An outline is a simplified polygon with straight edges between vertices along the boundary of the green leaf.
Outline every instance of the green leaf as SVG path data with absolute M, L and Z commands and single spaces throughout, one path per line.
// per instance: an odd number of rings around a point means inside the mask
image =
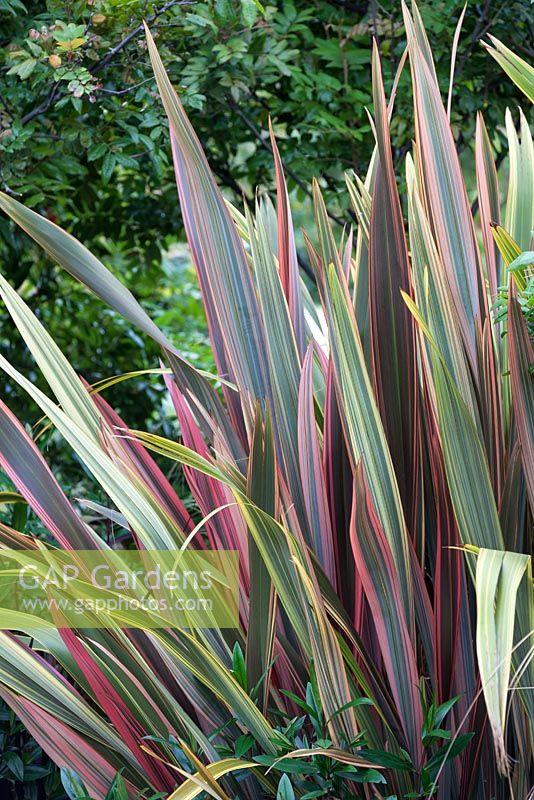
M 26 304 L 0 273 L 0 295 L 32 354 L 65 412 L 69 415 L 89 434 L 96 438 L 100 422 L 100 417 L 93 402 L 78 376 L 54 341 Z
M 102 178 L 104 183 L 108 183 L 115 168 L 116 164 L 116 158 L 114 154 L 108 151 L 104 157 L 101 168 L 101 172 Z
M 519 127 L 520 137 L 514 123 L 511 112 L 507 109 L 505 118 L 510 158 L 508 188 L 504 226 L 506 230 L 522 250 L 527 250 L 531 244 L 532 231 L 534 227 L 534 198 L 531 187 L 534 182 L 534 146 L 529 124 L 523 112 L 519 109 L 520 123 Z
M 346 704 L 335 712 L 331 717 L 334 717 L 341 713 L 345 710 L 349 708 L 355 708 L 364 705 L 374 705 L 374 701 L 367 697 L 361 697 L 353 700 Z
M 91 162 L 97 160 L 101 158 L 105 155 L 107 151 L 109 146 L 107 143 L 102 142 L 95 145 L 88 150 L 87 157 L 88 161 Z
M 295 800 L 295 794 L 290 780 L 288 776 L 284 774 L 281 778 L 279 782 L 277 791 L 276 800 Z
M 24 80 L 30 76 L 34 70 L 38 62 L 37 59 L 29 58 L 22 62 L 17 68 L 17 73 L 21 80 Z
M 242 650 L 238 642 L 236 642 L 233 649 L 232 658 L 232 673 L 234 677 L 243 689 L 247 692 L 247 675 L 246 666 Z
M 128 789 L 120 771 L 118 772 L 114 779 L 112 784 L 106 796 L 105 800 L 129 800 Z
M 85 800 L 89 798 L 89 794 L 83 782 L 74 771 L 63 766 L 60 770 L 62 785 L 70 800 Z
M 521 449 L 521 455 L 525 480 L 531 510 L 534 514 L 534 383 L 531 371 L 534 363 L 534 349 L 520 308 L 513 287 L 510 285 L 508 309 L 508 345 L 510 376 L 512 391 L 512 398 Z
M 443 764 L 453 759 L 465 749 L 474 736 L 473 732 L 456 736 L 450 745 L 446 745 L 442 747 L 430 758 L 425 767 L 432 781 Z
M 512 261 L 509 265 L 508 269 L 513 272 L 526 267 L 532 266 L 534 263 L 534 251 L 526 251 Z
M 437 727 L 443 721 L 453 707 L 458 701 L 458 697 L 454 697 L 437 707 L 434 719 L 434 723 Z
M 489 471 L 486 453 L 478 431 L 467 406 L 430 332 L 427 322 L 411 298 L 405 295 L 405 300 L 429 343 L 431 379 L 434 385 L 439 428 L 448 484 L 460 536 L 464 544 L 473 544 L 480 547 L 503 548 L 503 538 Z
M 2 758 L 3 763 L 8 767 L 10 771 L 18 781 L 24 781 L 24 765 L 22 759 L 18 753 L 8 750 L 3 753 Z
M 260 10 L 258 0 L 241 0 L 241 15 L 244 23 L 247 27 L 251 27 L 255 23 L 258 16 L 258 11 Z

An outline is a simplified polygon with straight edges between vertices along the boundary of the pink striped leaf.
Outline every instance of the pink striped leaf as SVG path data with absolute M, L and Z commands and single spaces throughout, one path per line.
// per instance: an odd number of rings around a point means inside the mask
M 57 766 L 73 769 L 97 800 L 102 800 L 107 794 L 118 769 L 122 766 L 119 760 L 114 764 L 105 759 L 94 745 L 89 743 L 71 728 L 59 721 L 49 713 L 31 701 L 17 696 L 0 685 L 0 694 L 14 711 L 32 736 Z M 133 800 L 137 797 L 140 790 L 145 788 L 140 778 L 135 786 L 127 779 L 125 783 L 128 799 Z
M 320 447 L 318 439 L 317 425 L 315 417 L 313 387 L 313 343 L 309 344 L 303 365 L 299 396 L 299 428 L 298 432 L 300 472 L 309 524 L 314 544 L 314 550 L 325 572 L 335 586 L 335 574 L 332 530 Z
M 373 93 L 376 134 L 378 147 L 371 207 L 369 252 L 369 303 L 373 381 L 376 396 L 402 498 L 409 529 L 412 530 L 417 496 L 412 490 L 418 470 L 419 433 L 416 422 L 417 406 L 414 323 L 402 298 L 401 291 L 411 293 L 410 273 L 402 213 L 392 159 L 387 105 L 385 96 L 378 48 L 375 41 L 373 49 Z
M 107 716 L 133 755 L 139 767 L 147 776 L 152 786 L 160 791 L 169 790 L 175 782 L 173 774 L 163 765 L 148 757 L 141 747 L 142 741 L 151 731 L 144 730 L 141 724 L 134 714 L 132 710 L 115 689 L 87 648 L 78 637 L 76 632 L 67 628 L 62 628 L 60 633 L 71 654 L 76 658 L 77 663 L 82 671 L 100 707 Z
M 328 290 L 325 309 L 329 323 L 331 335 L 331 349 L 339 408 L 353 468 L 361 461 L 365 468 L 374 505 L 392 552 L 398 575 L 406 616 L 410 630 L 414 629 L 413 585 L 409 543 L 399 490 L 386 438 L 368 374 L 344 275 L 339 278 L 334 266 L 330 265 L 328 272 Z
M 500 224 L 500 200 L 497 173 L 493 156 L 491 145 L 482 114 L 477 114 L 475 147 L 477 187 L 480 217 L 486 265 L 486 272 L 492 300 L 496 301 L 498 288 L 501 284 L 500 263 L 500 256 L 491 231 L 491 222 Z
M 290 504 L 307 539 L 311 543 L 307 522 L 303 492 L 299 474 L 298 435 L 298 398 L 301 368 L 300 359 L 291 321 L 280 278 L 269 243 L 263 205 L 258 203 L 255 226 L 248 210 L 246 214 L 250 235 L 251 250 L 257 282 L 259 300 L 266 326 L 265 340 L 267 348 L 264 359 L 268 371 L 271 390 L 271 401 L 272 427 L 275 440 L 279 468 L 283 479 L 291 494 Z
M 407 746 L 414 762 L 419 764 L 422 754 L 421 734 L 423 719 L 419 695 L 419 679 L 414 644 L 411 639 L 403 606 L 401 589 L 392 552 L 375 509 L 365 476 L 362 464 L 356 468 L 351 529 L 351 542 L 357 571 L 364 588 L 392 693 L 399 711 Z
M 460 328 L 473 372 L 477 376 L 476 344 L 481 336 L 481 325 L 487 314 L 487 303 L 468 198 L 454 141 L 433 67 L 429 44 L 418 16 L 415 11 L 415 24 L 405 4 L 402 5 L 408 37 L 414 92 L 416 131 L 416 142 L 420 152 L 420 165 L 426 204 L 440 254 L 445 270 L 460 324 Z
M 14 415 L 4 403 L 0 400 L 0 464 L 36 514 L 61 546 L 67 549 L 94 549 L 99 547 L 99 539 L 73 509 L 50 470 L 39 450 Z
M 221 193 L 214 179 L 197 137 L 171 84 L 160 58 L 150 32 L 146 29 L 148 48 L 159 91 L 169 122 L 176 177 L 183 219 L 189 245 L 200 283 L 219 373 L 237 384 L 246 396 L 251 392 L 254 397 L 265 398 L 267 385 L 264 368 L 265 343 L 263 326 L 251 274 L 242 244 Z
M 300 277 L 294 236 L 293 223 L 283 168 L 272 126 L 269 119 L 269 129 L 275 167 L 277 206 L 278 238 L 278 256 L 281 282 L 288 306 L 301 359 L 304 355 L 306 346 L 305 337 L 305 325 L 300 285 Z
M 249 617 L 246 647 L 246 664 L 249 689 L 253 689 L 261 682 L 258 693 L 262 710 L 266 710 L 269 696 L 270 670 L 274 652 L 277 608 L 277 599 L 269 572 L 252 535 L 248 543 L 248 568 L 250 580 L 249 607 Z M 259 508 L 276 518 L 279 502 L 274 441 L 269 412 L 264 425 L 260 409 L 258 404 L 256 415 L 247 474 L 247 495 Z
M 137 474 L 145 485 L 158 501 L 176 521 L 183 532 L 191 531 L 194 526 L 191 516 L 165 476 L 154 460 L 140 444 L 134 440 L 126 438 L 121 438 L 121 462 Z M 102 416 L 109 424 L 112 429 L 124 430 L 128 427 L 121 418 L 109 405 L 100 394 L 95 394 L 94 400 Z

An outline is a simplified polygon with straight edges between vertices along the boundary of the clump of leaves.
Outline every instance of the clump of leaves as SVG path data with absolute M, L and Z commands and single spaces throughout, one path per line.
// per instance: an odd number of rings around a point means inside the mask
M 0 706 L 0 793 L 6 797 L 15 797 L 21 800 L 36 800 L 41 797 L 53 800 L 66 800 L 57 768 L 26 730 L 24 726 L 7 705 L 1 701 Z
M 254 762 L 265 770 L 265 777 L 274 774 L 277 799 L 298 797 L 304 800 L 335 797 L 339 800 L 351 800 L 359 784 L 372 784 L 377 791 L 387 791 L 388 782 L 402 780 L 402 774 L 414 776 L 420 789 L 399 794 L 398 799 L 433 797 L 438 792 L 440 774 L 446 765 L 453 760 L 467 747 L 474 734 L 466 733 L 456 736 L 444 725 L 458 698 L 439 704 L 433 699 L 428 703 L 423 683 L 421 687 L 421 702 L 424 709 L 424 720 L 421 736 L 423 747 L 423 765 L 413 763 L 409 753 L 402 749 L 397 754 L 372 748 L 364 730 L 348 741 L 341 739 L 337 747 L 330 737 L 328 724 L 331 720 L 325 717 L 315 674 L 313 669 L 302 698 L 289 691 L 281 690 L 281 694 L 296 713 L 273 707 L 270 712 L 275 722 L 271 740 L 275 750 L 272 754 L 265 754 L 253 735 L 246 733 L 229 742 L 220 741 L 227 723 L 208 735 L 221 759 L 240 767 L 238 783 L 246 771 L 242 766 L 245 760 Z M 170 747 L 177 761 L 187 773 L 194 773 L 194 765 L 175 736 L 165 741 L 147 737 Z M 248 685 L 245 660 L 240 646 L 236 643 L 233 653 L 233 674 L 246 691 Z M 371 698 L 361 697 L 349 703 L 351 708 L 375 706 Z M 347 708 L 340 708 L 333 716 L 341 715 Z M 194 753 L 198 748 L 194 742 L 189 742 Z M 255 696 L 255 688 L 249 694 Z
M 534 251 L 525 251 L 510 263 L 508 270 L 515 279 L 517 287 L 517 301 L 525 319 L 530 338 L 534 341 Z M 494 308 L 496 321 L 500 324 L 506 321 L 508 306 L 508 285 L 499 286 L 499 292 Z

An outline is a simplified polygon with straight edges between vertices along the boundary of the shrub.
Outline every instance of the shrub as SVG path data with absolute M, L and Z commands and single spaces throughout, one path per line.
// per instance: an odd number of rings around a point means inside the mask
M 3 277 L 0 293 L 57 401 L 53 401 L 0 355 L 0 366 L 30 394 L 111 500 L 103 514 L 123 525 L 136 548 L 233 548 L 241 552 L 240 625 L 238 630 L 33 629 L 31 616 L 12 616 L 17 633 L 0 633 L 0 693 L 63 772 L 70 794 L 104 797 L 113 778 L 116 796 L 132 797 L 146 789 L 178 799 L 207 793 L 217 797 L 483 797 L 526 796 L 532 759 L 532 526 L 534 490 L 532 347 L 517 297 L 523 274 L 510 272 L 507 319 L 497 324 L 489 311 L 508 265 L 531 244 L 533 143 L 523 116 L 520 140 L 509 118 L 511 163 L 506 210 L 501 227 L 495 167 L 482 117 L 477 124 L 477 177 L 480 219 L 477 230 L 417 7 L 404 11 L 414 98 L 415 143 L 406 163 L 406 197 L 399 198 L 388 133 L 395 91 L 386 103 L 377 48 L 373 54 L 375 152 L 366 179 L 347 178 L 359 225 L 336 241 L 317 181 L 314 185 L 317 236 L 306 239 L 320 302 L 316 304 L 299 274 L 288 197 L 273 136 L 278 203 L 262 198 L 243 214 L 225 202 L 148 33 L 149 51 L 169 123 L 181 207 L 206 311 L 219 381 L 187 364 L 128 292 L 83 246 L 51 222 L 4 195 L 0 205 L 63 267 L 162 346 L 168 368 L 165 378 L 179 423 L 180 441 L 129 429 L 99 394 L 90 393 L 35 316 Z M 61 548 L 94 549 L 104 544 L 61 490 L 37 448 L 13 414 L 1 405 L 0 463 Z M 203 520 L 197 526 L 148 451 L 180 463 Z M 23 533 L 1 526 L 1 546 L 36 546 Z

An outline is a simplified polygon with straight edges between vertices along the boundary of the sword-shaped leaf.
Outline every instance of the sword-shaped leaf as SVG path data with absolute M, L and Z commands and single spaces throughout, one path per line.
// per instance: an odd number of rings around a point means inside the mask
M 410 273 L 403 218 L 393 165 L 387 108 L 378 49 L 375 41 L 373 49 L 373 93 L 377 148 L 377 156 L 371 208 L 369 254 L 369 304 L 373 374 L 373 384 L 397 479 L 409 528 L 413 529 L 413 516 L 416 510 L 413 487 L 418 468 L 419 434 L 416 421 L 417 405 L 414 323 L 402 299 L 401 292 L 411 293 Z
M 299 393 L 299 427 L 298 431 L 300 474 L 303 487 L 307 515 L 315 553 L 330 580 L 335 583 L 333 539 L 322 458 L 318 439 L 317 426 L 314 410 L 314 402 L 312 378 L 313 362 L 313 344 L 310 343 L 304 360 Z
M 68 501 L 35 444 L 7 406 L 0 400 L 0 464 L 48 530 L 63 547 L 70 549 L 92 549 L 100 546 L 100 540 L 88 525 L 78 516 Z
M 143 310 L 130 291 L 85 247 L 72 236 L 49 220 L 26 207 L 8 195 L 0 192 L 0 208 L 7 214 L 51 256 L 64 269 L 94 292 L 97 296 L 165 349 L 182 391 L 189 391 L 214 419 L 232 443 L 237 435 L 229 430 L 228 417 L 213 386 L 183 358 Z
M 302 529 L 307 533 L 307 523 L 303 493 L 299 473 L 298 436 L 298 400 L 301 368 L 299 355 L 290 315 L 279 274 L 268 238 L 265 223 L 264 209 L 258 204 L 255 225 L 247 209 L 247 215 L 252 255 L 257 283 L 259 301 L 266 327 L 265 338 L 266 350 L 262 357 L 268 373 L 271 395 L 272 426 L 280 471 L 290 491 L 292 501 Z
M 482 114 L 477 115 L 475 146 L 477 187 L 480 217 L 486 264 L 486 273 L 489 284 L 491 298 L 495 302 L 501 281 L 500 276 L 500 260 L 498 251 L 491 232 L 491 223 L 500 224 L 500 199 L 497 172 L 490 142 Z
M 476 641 L 477 654 L 482 686 L 495 747 L 498 769 L 503 776 L 509 772 L 504 736 L 514 637 L 517 595 L 520 584 L 529 562 L 529 556 L 505 551 L 497 551 L 483 548 L 477 553 L 476 574 L 477 621 Z
M 265 343 L 263 326 L 252 277 L 241 241 L 199 142 L 180 101 L 168 77 L 148 28 L 146 33 L 149 52 L 158 88 L 169 122 L 176 177 L 185 229 L 201 287 L 212 340 L 220 372 L 238 385 L 243 394 L 262 399 L 266 396 L 267 383 L 264 372 Z
M 431 60 L 430 47 L 414 5 L 415 25 L 404 2 L 403 9 L 409 44 L 414 94 L 416 141 L 420 156 L 419 160 L 426 208 L 451 291 L 464 343 L 474 375 L 478 375 L 477 360 L 477 342 L 481 336 L 481 326 L 487 314 L 487 302 L 468 198 L 454 141 Z
M 528 122 L 523 112 L 519 108 L 520 122 L 520 138 L 515 127 L 510 110 L 507 109 L 505 119 L 509 150 L 509 175 L 504 226 L 506 230 L 523 251 L 530 248 L 532 233 L 534 226 L 534 196 L 532 189 L 534 182 L 534 145 Z
M 101 755 L 94 743 L 83 738 L 71 727 L 59 721 L 46 710 L 29 700 L 20 697 L 0 687 L 0 695 L 6 700 L 33 737 L 52 761 L 60 768 L 65 767 L 73 768 L 94 795 L 104 798 L 121 764 L 118 760 L 114 764 Z M 128 782 L 127 786 L 128 800 L 133 800 L 143 788 L 142 779 L 139 775 L 135 786 Z
M 521 449 L 521 457 L 531 510 L 534 515 L 534 377 L 532 373 L 534 362 L 534 350 L 528 332 L 524 318 L 511 285 L 509 291 L 508 338 L 509 362 L 513 405 Z
M 357 571 L 363 585 L 392 693 L 399 711 L 404 733 L 413 762 L 419 763 L 422 753 L 421 732 L 423 719 L 419 693 L 419 679 L 414 644 L 411 639 L 402 600 L 402 594 L 398 574 L 389 544 L 375 510 L 363 468 L 360 464 L 356 472 L 351 527 L 351 540 Z
M 231 773 L 245 769 L 256 768 L 259 766 L 254 762 L 249 762 L 235 758 L 227 758 L 204 766 L 204 770 L 209 773 L 210 777 L 215 781 Z M 179 788 L 170 794 L 167 800 L 193 800 L 203 791 L 207 790 L 210 785 L 200 780 L 194 780 L 190 778 L 185 781 Z M 195 776 L 200 779 L 202 776 L 199 771 Z
M 413 591 L 408 540 L 400 495 L 386 438 L 372 389 L 346 284 L 342 285 L 334 266 L 330 265 L 328 272 L 328 292 L 326 307 L 331 337 L 330 343 L 340 410 L 354 468 L 362 460 L 375 509 L 392 552 L 398 576 L 402 600 L 409 628 L 413 631 Z
M 430 330 L 427 322 L 411 298 L 405 295 L 405 300 L 430 345 L 429 349 L 428 378 L 433 386 L 436 403 L 438 427 L 440 435 L 448 484 L 462 543 L 503 550 L 503 539 L 488 466 L 487 456 L 478 430 Z
M 102 420 L 93 399 L 85 386 L 52 338 L 27 305 L 1 274 L 0 277 L 0 295 L 40 369 L 65 412 L 90 436 L 98 440 L 99 425 Z
M 283 168 L 272 126 L 269 119 L 269 130 L 274 160 L 276 180 L 278 236 L 278 257 L 281 282 L 288 306 L 300 355 L 303 359 L 306 346 L 304 313 L 301 292 L 301 284 L 294 235 L 293 223 Z
M 4 357 L 0 355 L 0 367 L 18 383 L 36 402 L 106 491 L 148 548 L 157 549 L 173 549 L 183 541 L 183 533 L 179 531 L 166 512 L 158 504 L 140 480 L 120 468 L 93 438 L 60 408 L 55 404 L 29 380 L 11 366 Z
M 247 635 L 246 654 L 247 677 L 252 688 L 262 682 L 258 689 L 258 694 L 261 699 L 260 706 L 266 711 L 269 693 L 269 673 L 273 656 L 277 602 L 273 584 L 267 567 L 252 536 L 248 543 L 250 587 L 249 604 L 249 623 Z M 278 503 L 278 492 L 273 434 L 269 413 L 264 424 L 258 406 L 247 473 L 247 494 L 254 503 L 272 516 L 276 516 Z
M 325 612 L 325 607 L 312 566 L 302 542 L 244 495 L 241 488 L 225 472 L 187 448 L 155 435 L 133 430 L 132 434 L 150 448 L 221 480 L 231 488 L 290 621 L 296 638 L 307 656 L 314 659 L 319 689 L 325 713 L 330 717 L 351 700 L 347 676 L 343 668 L 343 654 L 337 639 L 337 635 Z M 353 709 L 348 707 L 344 713 L 332 718 L 329 726 L 331 734 L 337 739 L 342 735 L 349 742 L 357 733 Z
M 493 57 L 512 80 L 529 99 L 534 104 L 534 68 L 529 64 L 518 56 L 495 37 L 488 35 L 491 45 L 482 42 L 489 54 Z

